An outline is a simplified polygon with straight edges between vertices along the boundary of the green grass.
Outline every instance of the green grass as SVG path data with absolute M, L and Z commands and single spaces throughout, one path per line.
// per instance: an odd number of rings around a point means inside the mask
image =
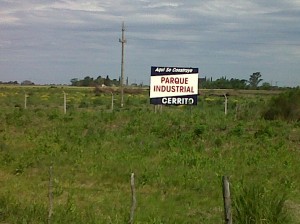
M 49 166 L 53 163 L 53 180 L 54 206 L 53 223 L 123 223 L 128 222 L 131 204 L 130 175 L 133 171 L 136 176 L 137 206 L 135 219 L 137 223 L 223 223 L 223 209 L 221 179 L 224 174 L 230 176 L 233 200 L 243 200 L 257 195 L 245 189 L 245 185 L 255 190 L 255 183 L 261 183 L 267 199 L 257 204 L 258 209 L 274 207 L 281 199 L 272 201 L 269 192 L 280 192 L 294 208 L 300 204 L 299 186 L 300 182 L 299 145 L 299 138 L 292 137 L 300 130 L 299 122 L 269 121 L 262 119 L 260 115 L 269 100 L 269 96 L 229 96 L 229 114 L 224 116 L 223 99 L 218 97 L 200 98 L 199 105 L 191 109 L 185 106 L 175 107 L 164 107 L 162 113 L 154 113 L 154 109 L 148 103 L 148 95 L 125 95 L 125 108 L 119 108 L 120 96 L 116 95 L 116 103 L 114 112 L 110 111 L 111 94 L 101 94 L 97 96 L 89 89 L 64 89 L 68 94 L 68 113 L 63 115 L 63 97 L 61 88 L 32 88 L 27 110 L 23 108 L 23 89 L 19 88 L 1 89 L 0 101 L 0 222 L 13 223 L 46 223 L 48 214 L 48 194 Z M 283 207 L 291 218 L 290 223 L 300 223 L 299 213 L 284 203 Z M 48 100 L 43 99 L 39 95 L 49 95 Z M 238 211 L 235 206 L 233 212 L 235 218 Z M 86 102 L 87 106 L 80 106 L 81 102 Z M 238 117 L 235 111 L 239 104 Z
M 268 224 L 287 223 L 291 223 L 290 215 L 285 207 L 286 195 L 280 191 L 270 190 L 266 189 L 261 183 L 257 184 L 258 183 L 248 186 L 244 186 L 239 190 L 242 192 L 235 192 L 238 196 L 234 198 L 234 223 L 247 224 L 265 223 Z

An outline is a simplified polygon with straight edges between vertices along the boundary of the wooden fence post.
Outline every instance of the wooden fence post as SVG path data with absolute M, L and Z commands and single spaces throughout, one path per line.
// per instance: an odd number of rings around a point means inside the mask
M 48 220 L 48 224 L 51 224 L 51 220 L 53 212 L 53 192 L 52 188 L 53 186 L 52 182 L 53 176 L 52 178 L 53 174 L 52 169 L 53 169 L 52 164 L 49 168 L 49 183 L 48 187 L 49 199 L 49 205 Z
M 28 96 L 25 91 L 24 102 L 24 109 L 27 109 L 27 100 Z
M 64 114 L 68 113 L 67 112 L 67 97 L 65 91 L 63 91 L 64 99 Z
M 228 177 L 224 176 L 222 177 L 223 189 L 223 194 L 224 206 L 225 220 L 225 224 L 232 224 L 231 204 L 230 191 L 230 189 Z
M 111 93 L 111 109 L 112 113 L 114 109 L 114 96 L 112 91 Z
M 224 93 L 225 100 L 224 105 L 225 103 L 224 109 L 225 115 L 227 115 L 228 101 L 227 95 L 225 94 Z
M 132 201 L 131 210 L 130 214 L 130 218 L 129 223 L 132 224 L 134 223 L 134 214 L 136 207 L 136 197 L 135 188 L 134 173 L 132 173 L 131 176 L 131 185 Z

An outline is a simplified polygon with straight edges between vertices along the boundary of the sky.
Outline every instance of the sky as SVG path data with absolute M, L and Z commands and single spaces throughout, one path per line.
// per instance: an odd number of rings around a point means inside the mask
M 86 76 L 118 78 L 121 72 L 121 45 L 120 41 L 122 21 L 125 23 L 125 36 L 127 43 L 125 44 L 124 73 L 129 83 L 148 84 L 150 80 L 151 66 L 188 67 L 199 68 L 199 76 L 215 79 L 225 76 L 228 78 L 247 79 L 255 72 L 260 72 L 264 82 L 280 86 L 300 86 L 300 0 L 294 0 L 169 0 L 30 0 L 0 0 L 0 81 L 22 81 L 29 80 L 37 84 L 69 84 L 72 78 L 82 79 Z

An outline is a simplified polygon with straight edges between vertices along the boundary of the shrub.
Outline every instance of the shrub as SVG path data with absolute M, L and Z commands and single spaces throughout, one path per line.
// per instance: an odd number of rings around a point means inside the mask
M 197 126 L 194 130 L 194 134 L 198 137 L 204 134 L 206 127 L 205 125 L 201 125 Z
M 222 139 L 220 138 L 216 138 L 214 141 L 215 146 L 217 147 L 221 147 L 223 143 Z
M 89 107 L 89 103 L 87 101 L 83 100 L 82 100 L 79 105 L 78 107 L 81 108 L 88 108 Z
M 295 89 L 287 92 L 283 93 L 276 97 L 272 98 L 272 99 L 268 107 L 263 113 L 263 117 L 268 120 L 280 119 L 289 120 L 300 120 L 300 89 Z
M 240 123 L 230 131 L 230 135 L 232 135 L 240 137 L 244 134 L 244 131 L 245 133 L 243 125 Z
M 254 133 L 254 137 L 257 138 L 262 138 L 262 139 L 266 138 L 270 138 L 274 136 L 275 134 L 274 135 L 274 131 L 271 127 L 267 126 L 265 127 L 264 127 L 258 130 Z
M 270 224 L 284 223 L 286 224 L 291 223 L 290 217 L 286 210 L 284 206 L 286 199 L 286 195 L 281 193 L 266 190 L 263 186 L 255 184 L 256 185 L 242 187 L 237 197 L 234 198 L 233 202 L 233 206 L 234 210 L 233 213 L 233 217 L 234 223 L 247 224 L 255 224 L 259 223 Z

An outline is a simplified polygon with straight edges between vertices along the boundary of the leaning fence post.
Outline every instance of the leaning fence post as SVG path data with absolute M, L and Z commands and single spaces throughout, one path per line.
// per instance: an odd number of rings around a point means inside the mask
M 134 223 L 134 214 L 136 206 L 136 197 L 135 188 L 134 173 L 132 173 L 131 176 L 131 185 L 132 201 L 131 210 L 130 214 L 130 218 L 129 223 L 132 224 Z
M 222 178 L 223 188 L 223 192 L 224 208 L 225 220 L 225 224 L 232 224 L 231 204 L 230 191 L 230 189 L 228 177 L 224 176 Z
M 53 174 L 52 169 L 53 169 L 52 164 L 49 168 L 49 183 L 48 187 L 49 199 L 49 205 L 48 220 L 48 224 L 51 224 L 51 220 L 53 212 L 53 192 L 52 188 L 53 186 L 52 182 L 53 176 L 52 178 Z

